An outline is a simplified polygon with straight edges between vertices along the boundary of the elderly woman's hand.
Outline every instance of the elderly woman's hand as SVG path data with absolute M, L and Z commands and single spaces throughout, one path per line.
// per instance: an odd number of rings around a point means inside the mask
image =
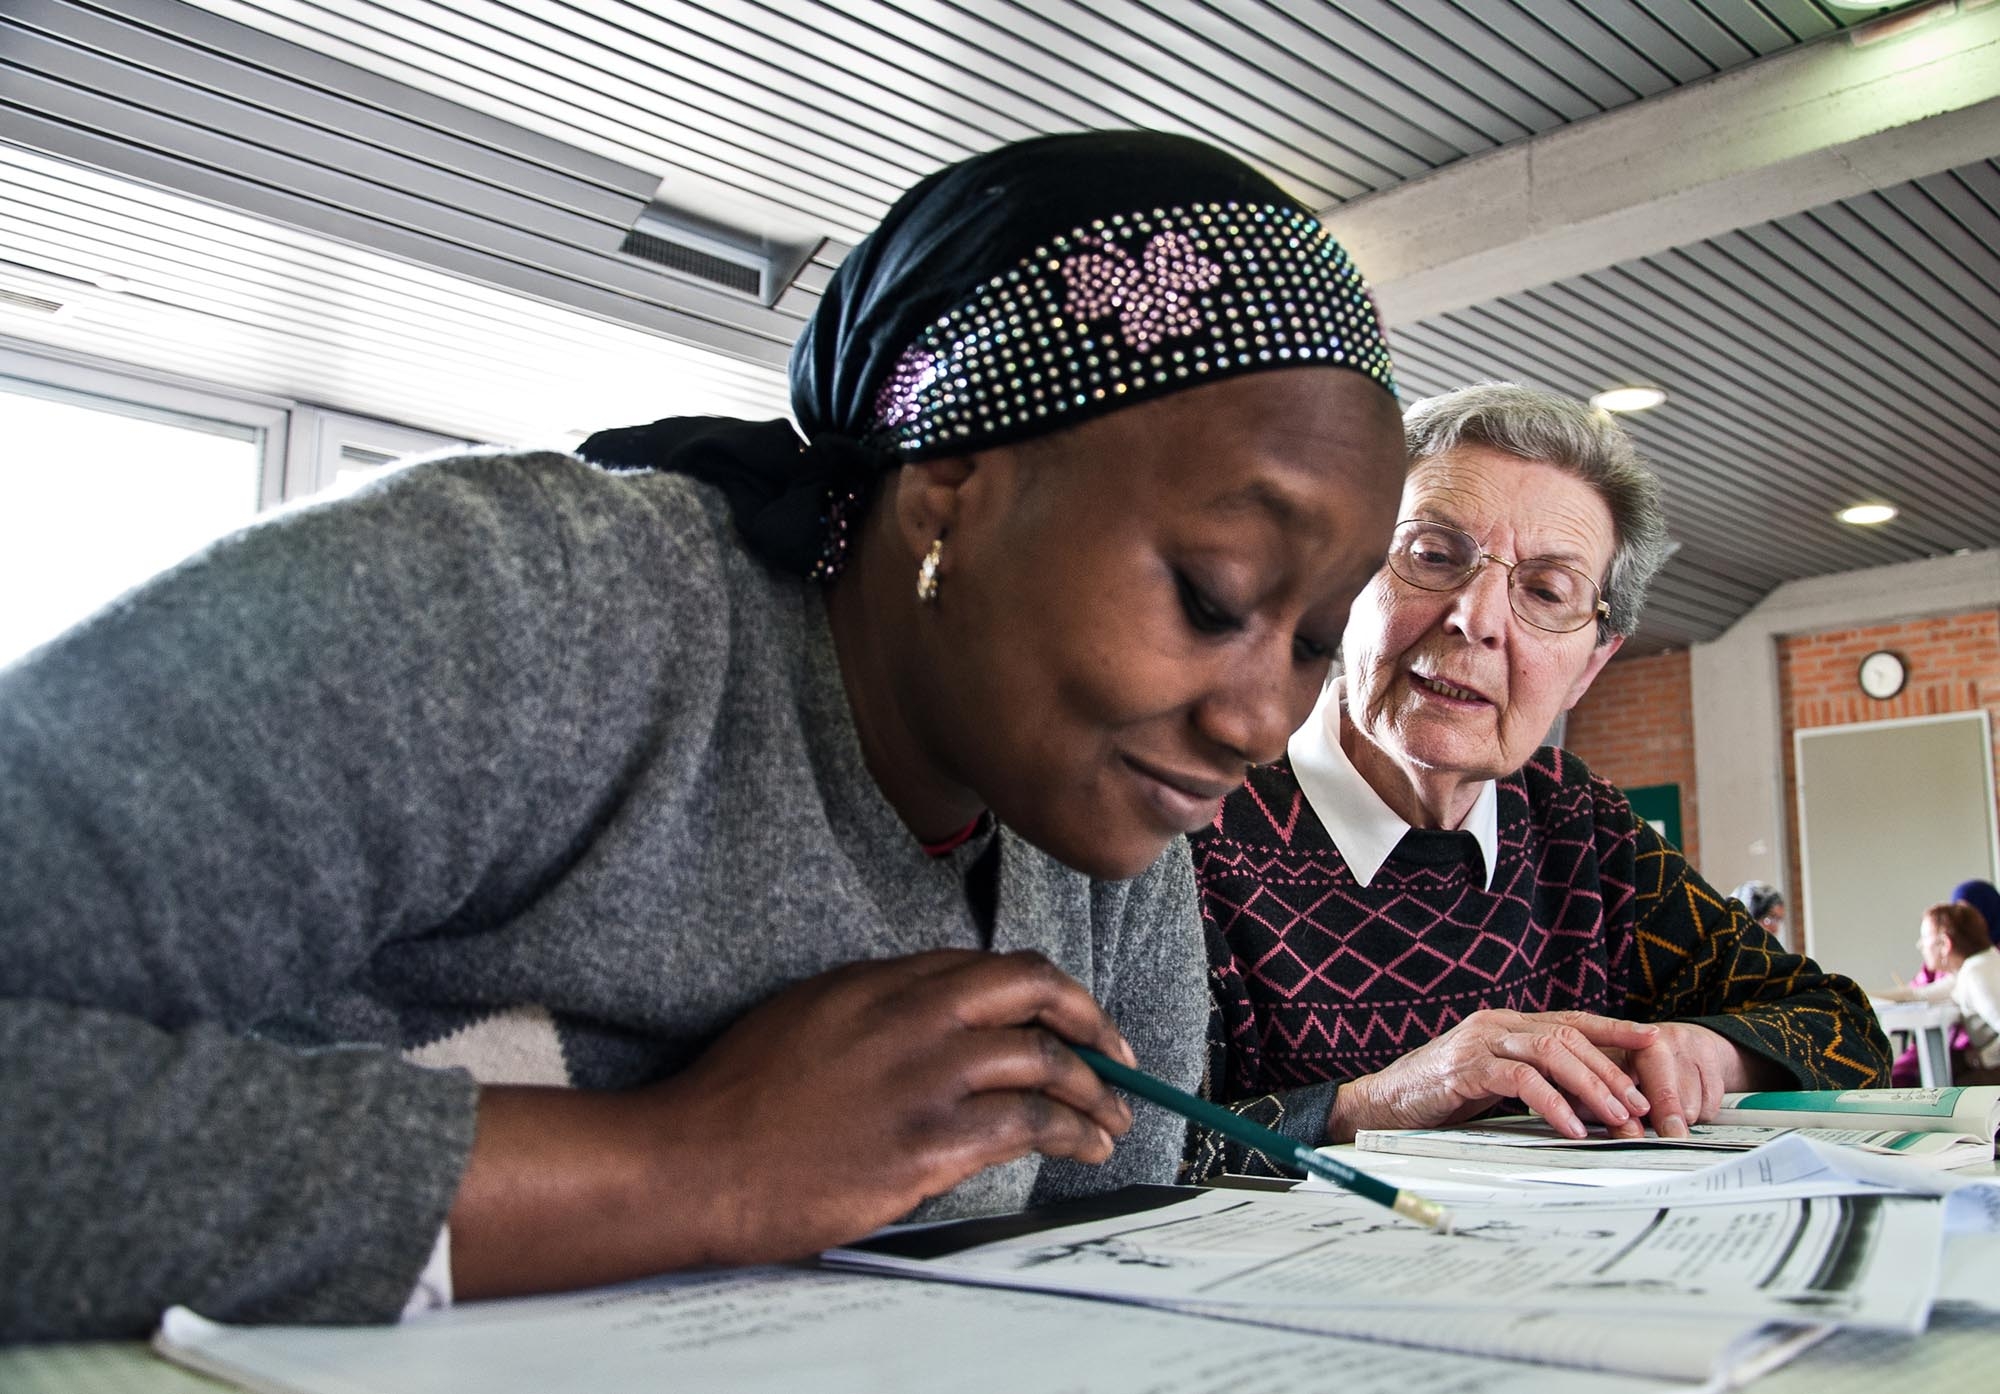
M 1697 1023 L 1662 1022 L 1653 1043 L 1624 1054 L 1622 1063 L 1650 1104 L 1647 1121 L 1662 1137 L 1687 1137 L 1689 1124 L 1712 1120 L 1720 1109 L 1723 1093 L 1787 1085 L 1785 1073 L 1766 1059 L 1745 1052 L 1727 1038 Z M 1644 1129 L 1635 1121 L 1609 1127 L 1614 1136 L 1640 1136 Z
M 1341 1084 L 1328 1119 L 1328 1140 L 1347 1143 L 1359 1129 L 1435 1127 L 1468 1119 L 1504 1099 L 1518 1099 L 1568 1136 L 1583 1137 L 1587 1119 L 1638 1130 L 1634 1119 L 1648 1110 L 1647 1095 L 1613 1057 L 1630 1052 L 1635 1060 L 1657 1042 L 1663 1028 L 1577 1011 L 1529 1014 L 1506 1010 L 1482 1010 L 1375 1074 Z M 1681 1077 L 1662 1058 L 1648 1064 L 1661 1082 Z

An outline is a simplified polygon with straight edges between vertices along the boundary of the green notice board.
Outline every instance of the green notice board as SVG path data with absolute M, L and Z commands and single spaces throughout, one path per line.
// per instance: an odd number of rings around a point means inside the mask
M 1623 789 L 1634 810 L 1641 819 L 1654 826 L 1669 844 L 1678 849 L 1682 847 L 1680 790 L 1677 782 Z

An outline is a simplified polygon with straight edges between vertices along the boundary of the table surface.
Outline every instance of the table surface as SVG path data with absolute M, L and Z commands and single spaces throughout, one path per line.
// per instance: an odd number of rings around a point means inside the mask
M 1955 1004 L 1948 1002 L 1935 1002 L 1896 1001 L 1871 998 L 1871 1006 L 1885 1030 L 1912 1030 L 1954 1025 L 1960 1018 L 1960 1012 Z

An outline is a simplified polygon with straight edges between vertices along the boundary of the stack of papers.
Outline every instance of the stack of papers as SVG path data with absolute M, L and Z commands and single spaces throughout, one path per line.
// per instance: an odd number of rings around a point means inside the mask
M 1692 1126 L 1686 1138 L 1613 1139 L 1599 1125 L 1585 1139 L 1569 1139 L 1535 1116 L 1506 1117 L 1451 1128 L 1361 1132 L 1355 1139 L 1357 1150 L 1480 1161 L 1530 1156 L 1538 1166 L 1694 1170 L 1714 1164 L 1723 1154 L 1751 1150 L 1793 1132 L 1816 1141 L 1897 1155 L 1923 1167 L 1947 1170 L 1994 1160 L 1996 1124 L 2000 1122 L 2000 1086 L 1898 1090 L 1776 1092 L 1729 1096 L 1717 1122 Z
M 1919 1332 L 1940 1295 L 1992 1304 L 1975 1275 L 2000 1242 L 2000 1180 L 1920 1170 L 1903 1160 L 1790 1136 L 1701 1172 L 1630 1186 L 1530 1190 L 1457 1186 L 1448 1197 L 1455 1231 L 1442 1236 L 1399 1221 L 1380 1207 L 1316 1181 L 1284 1193 L 1134 1188 L 1128 1212 L 1064 1224 L 1060 1209 L 1023 1233 L 1020 1216 L 896 1233 L 828 1254 L 829 1261 L 867 1270 L 1111 1299 L 1287 1329 L 1330 1332 L 1572 1368 L 1669 1378 L 1695 1387 L 1724 1386 L 1787 1356 L 1835 1325 L 1883 1331 Z M 1964 1258 L 1947 1288 L 1947 1240 L 1964 1235 Z
M 1632 1184 L 1526 1188 L 1463 1180 L 1435 1194 L 1452 1209 L 1454 1232 L 1439 1235 L 1323 1182 L 1282 1191 L 1145 1187 L 1020 1215 L 894 1230 L 824 1257 L 847 1272 L 786 1268 L 684 1276 L 589 1293 L 465 1306 L 391 1328 L 233 1328 L 172 1312 L 155 1342 L 167 1357 L 266 1394 L 435 1394 L 475 1387 L 492 1394 L 711 1388 L 762 1394 L 953 1389 L 958 1394 L 1045 1388 L 1140 1394 L 1225 1394 L 1255 1379 L 1373 1394 L 1419 1388 L 1487 1394 L 1644 1394 L 1729 1388 L 1779 1366 L 1822 1338 L 1899 1352 L 1941 1303 L 2000 1313 L 2000 1178 L 1924 1169 L 1899 1156 L 1821 1142 L 1796 1131 L 1705 1169 Z M 1990 1338 L 1995 1318 L 1973 1316 L 1966 1339 Z

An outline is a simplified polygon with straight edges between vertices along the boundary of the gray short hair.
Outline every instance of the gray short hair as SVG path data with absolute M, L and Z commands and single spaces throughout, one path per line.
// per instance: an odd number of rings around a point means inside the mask
M 1615 550 L 1603 587 L 1610 616 L 1599 624 L 1599 642 L 1635 632 L 1647 585 L 1670 553 L 1658 479 L 1641 460 L 1627 432 L 1608 414 L 1561 395 L 1511 383 L 1484 383 L 1420 400 L 1405 410 L 1404 425 L 1412 466 L 1465 445 L 1482 446 L 1563 470 L 1591 486 L 1605 502 L 1614 524 Z

